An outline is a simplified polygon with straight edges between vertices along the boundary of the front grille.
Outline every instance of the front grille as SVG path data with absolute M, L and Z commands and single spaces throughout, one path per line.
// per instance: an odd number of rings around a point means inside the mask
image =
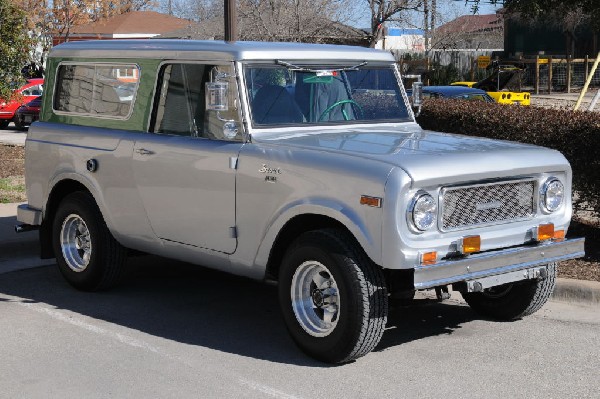
M 531 180 L 494 183 L 470 186 L 466 187 L 454 187 L 442 189 L 441 230 L 446 231 L 457 230 L 472 227 L 528 219 L 535 215 L 535 200 L 534 196 L 535 182 Z

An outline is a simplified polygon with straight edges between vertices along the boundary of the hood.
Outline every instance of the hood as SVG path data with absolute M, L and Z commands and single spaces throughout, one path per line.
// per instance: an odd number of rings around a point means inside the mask
M 549 171 L 564 171 L 569 169 L 568 162 L 558 151 L 536 146 L 520 143 L 429 131 L 422 130 L 417 124 L 408 124 L 404 126 L 394 126 L 383 128 L 373 128 L 302 132 L 272 135 L 254 140 L 259 142 L 318 151 L 343 154 L 365 160 L 384 162 L 403 169 L 414 181 L 430 184 L 447 184 L 454 181 L 462 181 L 524 175 Z

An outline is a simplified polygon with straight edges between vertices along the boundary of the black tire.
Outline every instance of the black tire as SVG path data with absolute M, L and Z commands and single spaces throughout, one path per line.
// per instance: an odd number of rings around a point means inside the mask
M 14 125 L 15 123 L 15 128 L 18 130 L 25 130 L 26 126 L 26 125 L 23 124 L 18 116 L 15 116 L 13 119 Z
M 0 120 L 0 129 L 5 129 L 9 126 L 7 125 L 11 122 L 9 120 L 1 119 Z
M 382 270 L 369 259 L 353 239 L 340 230 L 325 229 L 303 233 L 288 249 L 282 262 L 279 279 L 279 298 L 284 320 L 292 338 L 302 351 L 316 359 L 329 363 L 345 363 L 365 355 L 374 349 L 382 337 L 387 320 L 388 308 L 387 288 Z M 335 304 L 337 312 L 334 320 L 335 324 L 325 336 L 316 336 L 308 332 L 306 323 L 302 324 L 293 307 L 292 295 L 295 278 L 305 268 L 313 264 L 327 269 L 324 275 L 329 277 L 336 287 Z M 323 291 L 310 282 L 314 288 L 310 295 L 310 300 L 314 298 L 314 291 Z M 305 307 L 312 312 L 314 317 L 321 309 Z M 294 302 L 301 307 L 305 302 L 298 300 Z M 329 298 L 326 293 L 322 298 Z M 330 281 L 328 286 L 333 287 Z
M 75 288 L 85 291 L 96 291 L 110 288 L 118 283 L 121 277 L 126 256 L 126 250 L 113 237 L 106 225 L 102 215 L 91 195 L 84 192 L 77 192 L 67 196 L 60 204 L 53 220 L 52 233 L 53 248 L 55 253 L 59 270 L 66 280 Z M 78 245 L 62 245 L 61 233 L 67 242 L 76 240 Z M 79 246 L 86 247 L 81 242 L 90 243 L 87 247 L 88 251 L 79 248 Z M 86 252 L 89 257 L 86 262 Z M 78 227 L 83 225 L 83 230 Z M 81 233 L 85 229 L 85 234 Z M 74 233 L 69 235 L 69 231 Z
M 547 270 L 547 278 L 539 280 L 528 280 L 520 282 L 506 284 L 488 289 L 480 293 L 462 293 L 465 300 L 473 310 L 482 316 L 503 321 L 508 321 L 518 319 L 532 314 L 539 310 L 547 301 L 550 297 L 554 289 L 556 280 L 556 263 L 551 263 L 546 266 Z

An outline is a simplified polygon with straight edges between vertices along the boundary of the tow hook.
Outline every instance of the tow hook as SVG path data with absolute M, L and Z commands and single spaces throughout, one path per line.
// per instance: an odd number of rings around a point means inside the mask
M 441 300 L 446 300 L 451 298 L 451 294 L 449 293 L 448 286 L 437 286 L 439 287 L 435 287 L 436 296 L 438 300 L 443 301 Z

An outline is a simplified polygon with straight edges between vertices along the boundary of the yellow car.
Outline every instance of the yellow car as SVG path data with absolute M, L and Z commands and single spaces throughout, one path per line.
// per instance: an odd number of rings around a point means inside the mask
M 481 89 L 485 91 L 497 102 L 501 104 L 513 104 L 530 106 L 530 94 L 526 92 L 511 91 L 506 88 L 511 87 L 520 77 L 522 69 L 514 66 L 499 66 L 489 77 L 477 82 L 469 82 L 465 81 L 452 83 L 452 85 L 463 86 Z

